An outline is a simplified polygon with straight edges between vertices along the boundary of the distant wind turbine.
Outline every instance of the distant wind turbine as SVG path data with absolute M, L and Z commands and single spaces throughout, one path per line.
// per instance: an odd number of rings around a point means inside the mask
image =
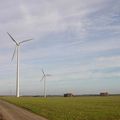
M 46 99 L 46 77 L 51 76 L 50 74 L 45 74 L 44 70 L 42 69 L 43 76 L 42 77 L 41 81 L 45 80 L 44 81 L 44 96 Z
M 7 31 L 7 33 L 12 40 L 15 44 L 16 45 L 13 53 L 12 60 L 14 59 L 15 53 L 17 53 L 17 66 L 16 79 L 16 97 L 17 97 L 21 96 L 19 94 L 19 77 L 20 79 L 19 74 L 20 76 L 19 71 L 19 48 L 22 43 L 27 42 L 33 39 L 24 40 L 20 42 L 17 42 Z

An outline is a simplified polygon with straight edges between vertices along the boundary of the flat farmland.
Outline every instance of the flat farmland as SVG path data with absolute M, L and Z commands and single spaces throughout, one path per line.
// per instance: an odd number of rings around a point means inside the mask
M 108 97 L 92 96 L 88 97 L 84 96 L 86 97 L 73 97 L 69 98 L 59 97 L 50 97 L 46 98 L 36 97 L 22 97 L 18 98 L 14 97 L 1 97 L 1 99 L 2 99 L 18 106 L 26 109 L 35 113 L 48 119 L 49 120 L 120 120 L 120 96 L 106 96 Z

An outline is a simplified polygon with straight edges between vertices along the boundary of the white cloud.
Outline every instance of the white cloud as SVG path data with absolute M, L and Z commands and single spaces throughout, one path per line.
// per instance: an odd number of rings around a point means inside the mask
M 113 67 L 120 67 L 120 56 L 112 56 L 108 57 L 103 57 L 97 58 L 96 62 L 96 66 L 99 68 L 104 68 L 108 67 L 106 68 Z

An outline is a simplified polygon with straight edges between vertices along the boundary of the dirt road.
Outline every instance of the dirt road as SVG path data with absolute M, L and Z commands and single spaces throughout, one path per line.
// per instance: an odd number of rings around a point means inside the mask
M 6 102 L 2 100 L 0 100 L 0 120 L 48 120 L 44 118 L 39 116 L 24 109 L 18 107 L 12 104 Z

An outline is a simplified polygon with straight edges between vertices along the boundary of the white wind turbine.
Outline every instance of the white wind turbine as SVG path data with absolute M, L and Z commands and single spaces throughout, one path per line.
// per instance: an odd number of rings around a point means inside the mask
M 16 52 L 17 54 L 17 65 L 16 78 L 16 97 L 17 97 L 21 96 L 19 94 L 19 77 L 20 79 L 19 74 L 20 76 L 19 72 L 20 74 L 19 69 L 19 48 L 22 43 L 27 42 L 33 39 L 24 40 L 20 42 L 17 42 L 7 31 L 7 33 L 12 40 L 15 44 L 16 45 L 14 51 L 12 58 L 13 61 L 15 54 Z
M 44 70 L 42 69 L 43 76 L 42 77 L 41 81 L 45 80 L 44 81 L 44 96 L 46 99 L 46 77 L 51 76 L 50 74 L 45 74 Z

